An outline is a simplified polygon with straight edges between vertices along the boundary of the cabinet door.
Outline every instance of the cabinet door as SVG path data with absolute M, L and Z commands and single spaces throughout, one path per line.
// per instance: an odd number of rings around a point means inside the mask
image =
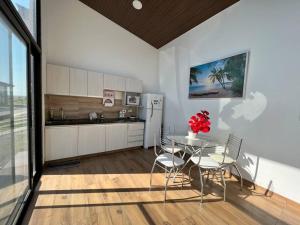
M 127 124 L 108 124 L 110 125 L 106 125 L 106 151 L 108 151 L 120 149 L 127 148 Z
M 104 77 L 104 89 L 111 90 L 121 91 L 125 91 L 125 79 L 122 77 L 113 75 L 105 74 Z
M 69 81 L 70 83 L 69 76 L 69 68 L 64 66 L 61 66 L 50 64 L 47 65 L 46 85 L 46 92 L 47 94 L 64 95 L 68 95 L 70 94 L 70 90 Z
M 81 125 L 83 126 L 79 126 L 78 143 L 78 154 L 81 155 L 86 155 L 95 153 L 104 152 L 105 150 L 105 126 L 103 125 Z
M 46 161 L 61 159 L 71 157 L 77 156 L 78 154 L 77 142 L 78 132 L 78 127 L 76 126 L 60 126 L 58 127 L 46 127 L 45 130 L 45 145 Z
M 91 97 L 98 97 L 102 98 L 103 96 L 103 74 L 95 72 L 89 71 L 88 72 L 88 96 Z
M 127 146 L 128 148 L 132 147 L 136 147 L 141 146 L 143 145 L 144 135 L 144 123 L 140 122 L 136 122 L 138 123 L 128 123 L 128 142 Z
M 75 96 L 87 96 L 87 71 L 79 69 L 71 68 L 70 69 L 70 95 Z
M 138 80 L 139 79 L 126 78 L 126 92 L 131 92 L 142 93 L 142 81 Z

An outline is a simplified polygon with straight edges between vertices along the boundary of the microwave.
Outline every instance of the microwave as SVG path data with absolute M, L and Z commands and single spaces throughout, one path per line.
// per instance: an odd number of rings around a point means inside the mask
M 126 105 L 133 105 L 138 106 L 140 103 L 140 96 L 134 95 L 127 95 L 126 98 Z

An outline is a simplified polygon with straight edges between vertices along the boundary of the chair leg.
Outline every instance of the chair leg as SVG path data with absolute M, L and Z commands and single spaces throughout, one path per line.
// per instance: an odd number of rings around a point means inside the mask
M 233 165 L 237 171 L 240 177 L 240 188 L 242 192 L 243 186 L 243 178 L 240 172 L 236 163 L 233 164 Z
M 177 168 L 178 169 L 174 170 L 173 182 L 175 183 L 175 180 L 177 176 L 179 169 Z
M 182 183 L 181 181 L 182 185 L 182 189 L 184 185 L 184 175 L 183 171 L 181 171 L 182 175 Z
M 168 176 L 165 183 L 165 189 L 164 198 L 164 202 L 166 202 L 166 196 L 167 188 L 170 177 L 173 170 L 173 169 L 174 168 L 170 169 Z
M 207 183 L 209 179 L 210 175 L 210 170 L 208 168 L 207 173 L 207 174 L 205 182 Z
M 191 184 L 191 169 L 195 166 L 197 166 L 195 164 L 191 166 L 189 170 L 189 181 Z
M 221 178 L 223 183 L 224 193 L 224 201 L 226 201 L 226 184 L 223 173 L 222 169 L 220 169 Z
M 200 178 L 201 192 L 201 205 L 203 202 L 203 185 L 202 172 L 200 166 L 199 169 L 199 174 Z
M 232 166 L 230 164 L 229 169 L 230 179 L 232 176 Z
M 216 171 L 214 170 L 212 175 L 212 179 L 213 181 L 216 175 Z
M 184 152 L 181 158 L 183 159 L 185 157 L 186 153 L 187 152 Z
M 156 161 L 155 160 L 151 170 L 150 179 L 150 184 L 149 191 L 151 191 L 152 183 L 152 174 L 156 165 Z
M 164 167 L 165 171 L 165 178 L 167 178 L 167 169 L 168 168 Z

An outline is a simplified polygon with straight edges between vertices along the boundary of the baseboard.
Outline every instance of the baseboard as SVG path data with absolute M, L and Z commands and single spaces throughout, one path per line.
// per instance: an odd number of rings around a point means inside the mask
M 285 202 L 286 204 L 297 209 L 298 210 L 300 210 L 300 203 L 299 203 L 281 195 L 275 192 L 263 187 L 259 185 L 258 185 L 252 181 L 246 180 L 248 179 L 243 178 L 243 182 L 244 186 L 251 187 L 253 187 L 253 190 L 260 192 L 265 196 L 271 198 L 281 201 Z M 232 174 L 236 179 L 240 181 L 241 177 L 236 174 Z M 228 172 L 226 173 L 229 175 L 230 175 Z
M 122 149 L 115 150 L 102 152 L 98 153 L 91 154 L 79 156 L 72 157 L 55 160 L 45 161 L 44 165 L 44 169 L 48 167 L 62 165 L 71 162 L 79 161 L 83 159 L 91 158 L 100 156 L 104 155 L 108 155 L 122 152 L 127 151 L 132 151 L 144 149 L 142 147 L 138 146 L 139 147 L 134 147 Z

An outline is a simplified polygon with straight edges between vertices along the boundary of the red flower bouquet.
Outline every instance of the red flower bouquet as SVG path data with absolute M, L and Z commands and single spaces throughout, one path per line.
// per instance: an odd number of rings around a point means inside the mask
M 210 112 L 205 111 L 201 111 L 201 112 L 196 114 L 196 115 L 191 116 L 190 120 L 189 121 L 189 125 L 194 134 L 198 134 L 200 131 L 204 133 L 206 133 L 210 131 L 210 127 L 211 123 L 210 122 L 210 118 L 208 117 L 209 113 Z

